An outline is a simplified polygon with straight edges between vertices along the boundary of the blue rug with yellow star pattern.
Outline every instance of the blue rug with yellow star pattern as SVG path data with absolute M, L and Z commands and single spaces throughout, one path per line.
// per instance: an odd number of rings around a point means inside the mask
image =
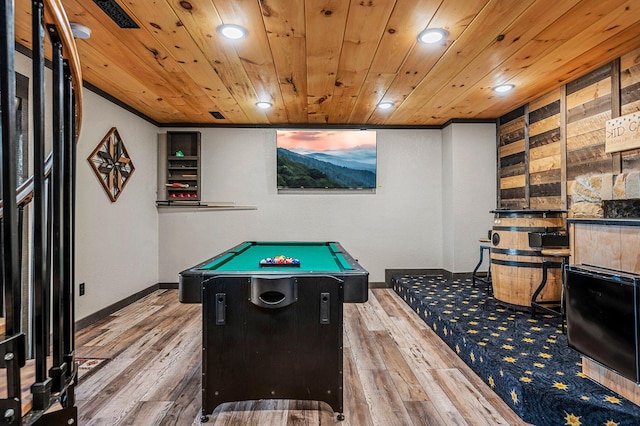
M 414 275 L 399 275 L 392 278 L 392 287 L 439 337 L 445 341 L 492 389 L 501 398 L 525 421 L 534 425 L 600 425 L 605 426 L 640 425 L 640 407 L 590 379 L 582 373 L 580 354 L 569 347 L 558 316 L 538 314 L 534 320 L 529 313 L 506 308 L 498 303 L 482 288 L 473 286 L 470 279 L 455 280 L 440 276 Z

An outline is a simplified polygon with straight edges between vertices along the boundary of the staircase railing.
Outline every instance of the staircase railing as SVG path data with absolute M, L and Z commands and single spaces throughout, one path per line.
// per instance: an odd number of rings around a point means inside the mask
M 4 321 L 0 321 L 0 424 L 16 425 L 29 424 L 77 424 L 74 390 L 77 374 L 74 352 L 74 337 L 75 179 L 76 141 L 81 125 L 82 98 L 80 61 L 67 17 L 60 0 L 32 0 L 32 112 L 31 116 L 33 171 L 30 178 L 17 189 L 16 184 L 16 155 L 19 135 L 16 120 L 16 83 L 14 59 L 15 45 L 15 21 L 14 0 L 0 0 L 1 15 L 0 62 L 0 109 L 1 113 L 0 176 L 1 205 L 0 216 L 0 309 Z M 45 43 L 51 45 L 52 88 L 45 88 Z M 52 117 L 44 117 L 47 95 L 52 99 Z M 50 137 L 51 153 L 45 157 L 47 133 Z M 31 314 L 25 322 L 25 311 Z

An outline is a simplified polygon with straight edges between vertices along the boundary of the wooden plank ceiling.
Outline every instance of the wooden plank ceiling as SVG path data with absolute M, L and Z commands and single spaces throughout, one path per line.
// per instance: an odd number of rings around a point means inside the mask
M 70 21 L 85 25 L 93 31 L 89 40 L 77 40 L 85 81 L 160 124 L 215 124 L 303 126 L 330 124 L 353 126 L 441 125 L 452 119 L 493 119 L 640 46 L 640 2 L 633 0 L 311 0 L 116 0 L 140 28 L 122 29 L 96 4 L 107 0 L 61 0 Z M 30 18 L 30 2 L 22 0 L 16 3 L 16 40 L 25 47 L 31 46 L 27 23 Z M 448 33 L 446 41 L 433 45 L 418 44 L 417 36 L 424 28 L 443 27 Z M 247 38 L 228 42 L 215 29 L 223 23 L 240 25 L 248 29 Z M 515 84 L 515 91 L 499 96 L 491 88 L 502 83 Z M 380 101 L 394 102 L 392 108 L 384 111 L 375 108 Z M 274 107 L 260 111 L 254 103 L 268 100 Z M 215 119 L 209 112 L 220 112 L 224 119 Z

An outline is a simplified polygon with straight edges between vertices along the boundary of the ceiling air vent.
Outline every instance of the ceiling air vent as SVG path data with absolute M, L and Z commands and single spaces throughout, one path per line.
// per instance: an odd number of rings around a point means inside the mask
M 115 0 L 92 0 L 121 28 L 129 29 L 134 28 L 139 28 L 135 21 L 118 5 Z
M 210 113 L 214 118 L 219 119 L 223 119 L 225 118 L 220 112 L 216 111 L 210 111 Z

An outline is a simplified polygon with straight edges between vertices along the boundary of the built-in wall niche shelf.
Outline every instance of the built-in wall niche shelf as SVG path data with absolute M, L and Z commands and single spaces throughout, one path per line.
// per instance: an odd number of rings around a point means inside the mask
M 159 135 L 158 142 L 158 201 L 181 201 L 198 202 L 201 198 L 201 133 L 194 131 L 170 131 Z
M 234 202 L 204 201 L 175 201 L 167 200 L 165 201 L 157 201 L 156 204 L 158 208 L 176 209 L 209 210 L 257 210 L 257 207 L 252 205 L 239 205 Z

